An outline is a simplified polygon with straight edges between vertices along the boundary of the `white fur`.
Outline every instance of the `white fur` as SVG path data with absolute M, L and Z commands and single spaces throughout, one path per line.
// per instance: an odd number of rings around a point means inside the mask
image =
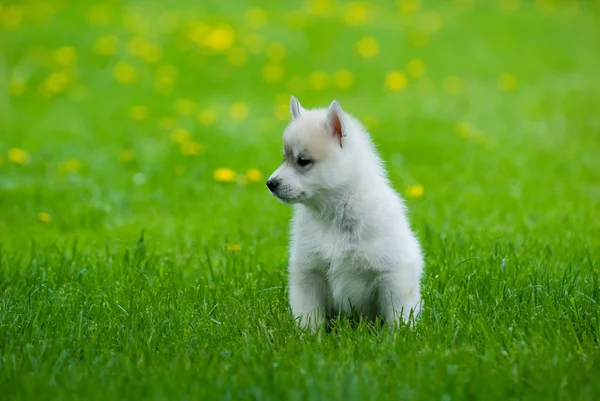
M 295 211 L 292 223 L 289 265 L 289 286 L 290 304 L 294 315 L 302 326 L 313 330 L 340 313 L 347 316 L 354 312 L 368 319 L 383 318 L 386 323 L 392 326 L 400 319 L 406 322 L 411 314 L 416 317 L 420 310 L 420 282 L 424 265 L 420 244 L 410 228 L 402 198 L 391 188 L 380 159 L 367 132 L 357 120 L 342 110 L 338 102 L 334 101 L 328 109 L 303 110 L 296 98 L 292 97 L 290 108 L 293 118 L 284 133 L 286 159 L 270 178 L 280 184 L 273 192 L 283 203 L 294 204 Z M 314 160 L 308 166 L 302 167 L 298 158 Z M 336 120 L 341 126 L 341 133 L 336 132 Z

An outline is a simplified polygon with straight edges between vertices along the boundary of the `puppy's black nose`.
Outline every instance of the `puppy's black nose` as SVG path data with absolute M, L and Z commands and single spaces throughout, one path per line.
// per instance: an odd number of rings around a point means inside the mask
M 277 179 L 269 179 L 266 184 L 270 191 L 275 191 L 279 185 L 280 181 Z

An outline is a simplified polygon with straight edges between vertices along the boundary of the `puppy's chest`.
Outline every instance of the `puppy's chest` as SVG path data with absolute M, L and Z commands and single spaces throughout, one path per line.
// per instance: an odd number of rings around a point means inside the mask
M 339 229 L 335 227 L 319 227 L 318 225 L 312 233 L 305 233 L 303 241 L 307 246 L 307 251 L 311 253 L 318 261 L 319 268 L 323 269 L 329 276 L 339 270 L 351 271 L 360 270 L 370 270 L 369 245 L 364 239 L 354 233 Z

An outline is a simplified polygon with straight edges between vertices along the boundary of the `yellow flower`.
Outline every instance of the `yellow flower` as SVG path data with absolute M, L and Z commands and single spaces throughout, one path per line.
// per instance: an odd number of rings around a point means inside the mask
M 404 89 L 408 85 L 408 80 L 405 74 L 401 71 L 391 71 L 386 77 L 385 81 L 385 85 L 387 89 L 394 92 L 398 92 Z
M 184 116 L 188 116 L 192 115 L 196 112 L 197 106 L 195 102 L 193 100 L 189 99 L 179 99 L 175 104 L 175 109 L 177 113 Z
M 10 148 L 8 151 L 8 160 L 13 163 L 16 164 L 24 164 L 28 162 L 29 156 L 26 151 L 23 150 L 18 148 Z
M 241 246 L 238 244 L 227 244 L 226 248 L 229 253 L 236 253 L 241 251 Z
M 498 78 L 498 87 L 503 91 L 508 92 L 512 92 L 516 89 L 517 85 L 517 79 L 514 75 L 507 73 L 502 73 Z
M 256 33 L 252 33 L 245 37 L 244 42 L 244 46 L 252 53 L 257 54 L 261 53 L 264 49 L 266 40 L 260 35 Z
M 148 109 L 144 106 L 139 105 L 137 106 L 133 106 L 129 111 L 129 116 L 132 120 L 137 121 L 142 121 L 147 119 L 149 115 Z
M 39 212 L 37 215 L 39 221 L 40 221 L 43 223 L 49 223 L 52 219 L 52 218 L 48 213 L 44 212 Z
M 369 59 L 374 57 L 378 54 L 380 49 L 378 41 L 373 37 L 364 37 L 358 41 L 357 46 L 357 50 L 360 56 L 365 59 Z
M 137 72 L 134 67 L 130 64 L 125 62 L 118 62 L 113 69 L 113 74 L 116 79 L 123 84 L 127 84 L 131 83 L 136 80 L 137 76 Z
M 191 156 L 196 155 L 200 153 L 204 150 L 203 145 L 197 142 L 191 141 L 188 141 L 181 143 L 180 148 L 182 155 L 187 156 Z
M 416 184 L 408 187 L 405 192 L 407 197 L 415 198 L 419 198 L 423 196 L 424 192 L 424 187 L 420 184 Z
M 213 178 L 217 181 L 222 182 L 231 182 L 235 181 L 236 177 L 236 173 L 232 169 L 226 168 L 220 168 L 216 170 L 215 170 L 213 174 Z
M 279 64 L 275 64 L 269 63 L 264 67 L 263 72 L 263 76 L 266 81 L 271 83 L 280 82 L 283 78 L 285 74 L 285 70 L 283 66 Z
M 180 176 L 184 174 L 186 170 L 186 167 L 180 164 L 178 164 L 174 166 L 173 173 L 176 175 Z
M 218 26 L 211 31 L 208 37 L 208 44 L 214 51 L 221 52 L 231 48 L 235 41 L 235 32 L 231 26 L 223 24 Z
M 135 158 L 135 152 L 133 149 L 129 148 L 125 148 L 120 151 L 119 156 L 119 160 L 124 163 L 128 163 L 134 160 Z
M 63 72 L 54 72 L 43 82 L 42 87 L 46 92 L 53 93 L 57 93 L 62 92 L 66 89 L 68 85 L 70 80 L 67 74 Z
M 213 108 L 203 108 L 197 115 L 197 120 L 202 124 L 206 126 L 209 126 L 214 124 L 216 120 L 217 117 L 216 112 Z
M 247 26 L 251 29 L 258 29 L 262 27 L 267 24 L 268 18 L 266 11 L 262 8 L 258 7 L 254 7 L 247 10 L 244 15 L 244 20 Z
M 9 90 L 10 94 L 14 96 L 18 96 L 22 94 L 26 89 L 27 88 L 27 84 L 26 80 L 21 77 L 19 77 L 15 76 L 10 79 L 9 86 Z
M 18 4 L 13 4 L 9 6 L 5 6 L 6 8 L 0 10 L 0 24 L 4 26 L 5 28 L 10 29 L 14 29 L 19 27 L 23 19 L 23 14 L 21 9 Z
M 233 119 L 238 120 L 243 120 L 247 118 L 248 114 L 248 107 L 245 102 L 237 101 L 239 102 L 234 102 L 230 107 L 230 115 Z
M 246 177 L 249 181 L 254 182 L 258 182 L 263 180 L 263 176 L 261 172 L 257 169 L 255 168 L 250 168 L 246 173 Z
M 59 65 L 64 66 L 69 66 L 73 64 L 77 59 L 77 52 L 73 47 L 69 46 L 65 46 L 60 48 L 54 52 L 54 59 Z
M 284 45 L 278 43 L 274 43 L 269 45 L 266 50 L 267 57 L 273 62 L 276 63 L 281 62 L 285 59 L 286 53 L 286 49 Z
M 324 71 L 314 71 L 309 75 L 308 80 L 310 88 L 316 90 L 324 90 L 329 86 L 330 82 L 330 78 L 328 74 Z
M 116 36 L 112 35 L 105 35 L 100 37 L 94 42 L 93 47 L 93 51 L 97 54 L 104 56 L 109 56 L 113 55 L 118 51 L 119 45 L 119 40 Z
M 457 77 L 453 76 L 444 79 L 443 84 L 443 88 L 446 93 L 455 95 L 461 93 L 462 91 L 463 83 L 461 79 Z
M 235 47 L 228 51 L 227 56 L 228 63 L 233 66 L 242 66 L 246 64 L 247 60 L 246 52 L 243 48 L 237 47 Z
M 69 159 L 64 161 L 59 165 L 59 171 L 64 174 L 74 173 L 78 173 L 82 166 L 82 164 L 79 160 L 73 159 Z
M 365 4 L 355 3 L 349 3 L 344 7 L 343 14 L 343 19 L 347 24 L 356 26 L 363 25 L 366 23 L 369 17 L 367 8 Z
M 420 77 L 424 74 L 425 70 L 425 66 L 424 62 L 418 59 L 414 59 L 409 62 L 406 69 L 408 74 L 413 77 L 416 78 Z
M 181 144 L 185 143 L 191 139 L 191 133 L 187 130 L 183 128 L 179 128 L 179 129 L 174 130 L 171 135 L 171 139 L 175 142 Z
M 351 71 L 343 69 L 336 72 L 333 76 L 333 81 L 336 86 L 342 89 L 346 89 L 351 87 L 354 82 L 355 78 Z
M 175 125 L 175 119 L 171 117 L 162 117 L 159 121 L 159 126 L 163 129 L 168 130 L 172 129 Z

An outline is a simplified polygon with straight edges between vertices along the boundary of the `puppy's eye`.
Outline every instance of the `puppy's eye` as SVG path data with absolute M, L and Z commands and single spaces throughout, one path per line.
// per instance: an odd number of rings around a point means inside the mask
M 304 157 L 299 157 L 297 160 L 297 164 L 302 167 L 308 166 L 312 161 L 310 159 L 302 158 Z

